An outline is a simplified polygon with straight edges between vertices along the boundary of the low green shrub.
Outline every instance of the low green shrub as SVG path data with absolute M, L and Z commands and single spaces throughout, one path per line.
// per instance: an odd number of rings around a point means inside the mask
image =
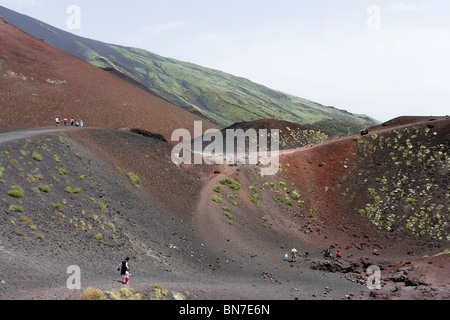
M 141 181 L 140 180 L 140 179 L 137 175 L 132 172 L 128 172 L 130 173 L 127 173 L 127 175 L 131 181 L 133 185 L 138 186 L 140 186 Z
M 8 193 L 9 196 L 17 198 L 22 198 L 24 193 L 24 190 L 19 186 L 15 185 L 13 186 L 12 187 L 12 191 L 11 189 Z
M 32 157 L 34 160 L 38 161 L 42 161 L 42 157 L 39 153 L 35 152 L 33 152 Z

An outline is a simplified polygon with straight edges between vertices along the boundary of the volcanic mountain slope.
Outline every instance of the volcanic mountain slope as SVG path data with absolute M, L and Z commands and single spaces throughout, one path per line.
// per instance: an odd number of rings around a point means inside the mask
M 94 65 L 111 70 L 115 70 L 156 93 L 160 96 L 176 105 L 196 114 L 201 114 L 208 119 L 212 119 L 217 122 L 220 127 L 225 127 L 239 122 L 266 119 L 276 119 L 289 121 L 314 127 L 323 130 L 346 133 L 355 132 L 366 126 L 373 126 L 379 122 L 364 115 L 357 115 L 331 107 L 324 106 L 318 103 L 283 93 L 266 87 L 243 78 L 231 75 L 224 72 L 181 61 L 160 56 L 142 49 L 125 47 L 84 38 L 59 29 L 32 18 L 0 6 L 0 16 L 22 30 Z
M 5 266 L 0 281 L 0 299 L 76 299 L 89 287 L 99 288 L 113 297 L 112 290 L 123 288 L 116 267 L 126 254 L 131 257 L 132 287 L 146 297 L 156 298 L 154 285 L 161 285 L 167 292 L 167 300 L 182 295 L 188 299 L 305 299 L 429 298 L 434 299 L 449 298 L 450 284 L 446 271 L 450 265 L 448 250 L 449 152 L 450 118 L 420 118 L 372 128 L 367 136 L 354 135 L 308 147 L 281 151 L 280 170 L 275 176 L 263 176 L 258 165 L 174 165 L 171 160 L 172 144 L 115 129 L 87 128 L 44 128 L 0 135 L 0 184 L 1 212 L 0 249 Z M 73 265 L 81 267 L 82 290 L 67 290 L 67 268 Z M 366 285 L 368 278 L 366 270 L 371 264 L 381 267 L 381 290 L 370 290 Z M 321 253 L 327 248 L 341 251 L 342 259 L 324 260 Z M 284 254 L 294 246 L 300 251 L 296 262 L 283 261 Z
M 449 146 L 449 118 L 409 118 L 405 117 L 370 130 L 369 134 L 364 136 L 358 135 L 349 136 L 332 143 L 326 143 L 303 150 L 301 159 L 293 151 L 282 156 L 282 163 L 291 163 L 286 173 L 290 180 L 295 180 L 303 185 L 303 190 L 313 193 L 316 203 L 311 203 L 304 208 L 320 211 L 323 219 L 328 221 L 336 230 L 347 229 L 346 223 L 350 223 L 357 216 L 363 217 L 388 235 L 400 235 L 405 238 L 410 236 L 440 240 L 450 240 L 449 217 L 449 188 L 450 183 L 449 168 L 450 161 Z M 394 126 L 390 124 L 399 121 L 403 124 Z
M 169 140 L 171 132 L 178 128 L 191 129 L 195 120 L 203 120 L 198 117 L 168 102 L 149 91 L 145 91 L 130 83 L 89 64 L 23 32 L 0 18 L 0 37 L 1 41 L 0 52 L 0 131 L 5 132 L 11 130 L 53 125 L 55 117 L 79 120 L 83 120 L 85 125 L 90 126 L 142 128 L 152 132 L 162 134 Z M 205 120 L 205 127 L 212 126 Z
M 264 130 L 268 130 L 268 134 L 274 129 L 279 131 L 279 145 L 280 149 L 289 149 L 308 146 L 325 142 L 326 141 L 331 140 L 344 135 L 342 134 L 338 134 L 334 132 L 326 131 L 303 125 L 286 121 L 271 119 L 258 120 L 258 121 L 238 123 L 221 130 L 223 135 L 226 136 L 227 130 L 233 130 L 233 131 L 241 129 L 245 132 L 250 129 L 257 131 Z
M 192 140 L 185 142 L 184 146 L 188 149 L 200 153 L 210 153 L 214 158 L 214 155 L 232 152 L 229 148 L 234 149 L 234 156 L 238 156 L 237 152 L 242 153 L 247 153 L 251 150 L 258 152 L 262 152 L 277 149 L 283 150 L 314 145 L 337 138 L 344 135 L 331 132 L 324 131 L 307 126 L 301 125 L 287 121 L 271 119 L 264 119 L 248 122 L 236 123 L 221 130 L 212 130 L 212 132 L 206 132 L 202 135 Z M 231 142 L 233 144 L 231 147 L 226 145 Z

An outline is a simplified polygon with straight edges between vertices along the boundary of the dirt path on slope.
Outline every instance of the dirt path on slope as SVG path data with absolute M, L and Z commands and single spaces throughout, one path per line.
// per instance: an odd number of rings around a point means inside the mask
M 23 139 L 32 138 L 38 135 L 43 135 L 53 133 L 60 133 L 66 131 L 85 130 L 93 129 L 86 127 L 81 128 L 67 127 L 58 127 L 49 127 L 30 129 L 23 130 L 17 131 L 13 131 L 4 133 L 0 133 L 0 143 L 3 143 L 11 141 Z
M 264 228 L 260 218 L 261 209 L 256 207 L 249 201 L 249 206 L 245 205 L 243 197 L 247 194 L 251 198 L 251 190 L 246 190 L 246 182 L 241 169 L 239 177 L 234 166 L 204 184 L 195 215 L 192 220 L 203 240 L 205 246 L 213 248 L 218 256 L 222 255 L 227 262 L 221 266 L 220 281 L 217 286 L 218 293 L 221 288 L 227 287 L 230 292 L 230 297 L 234 296 L 232 292 L 236 294 L 246 292 L 246 299 L 262 298 L 290 300 L 291 299 L 312 299 L 316 298 L 339 299 L 351 292 L 358 292 L 358 299 L 367 297 L 368 293 L 365 287 L 348 281 L 341 273 L 326 273 L 311 268 L 311 259 L 303 255 L 304 250 L 317 250 L 303 234 L 295 231 L 283 232 L 279 227 L 269 228 Z M 237 200 L 239 204 L 230 210 L 233 219 L 229 220 L 221 208 L 226 205 L 224 200 L 220 205 L 211 200 L 212 196 L 219 195 L 212 190 L 224 178 L 229 178 L 242 184 Z M 290 251 L 292 245 L 299 249 L 299 256 L 296 262 L 288 262 L 283 260 L 285 251 Z M 326 287 L 332 288 L 332 292 L 324 293 Z M 270 212 L 261 212 L 269 217 Z

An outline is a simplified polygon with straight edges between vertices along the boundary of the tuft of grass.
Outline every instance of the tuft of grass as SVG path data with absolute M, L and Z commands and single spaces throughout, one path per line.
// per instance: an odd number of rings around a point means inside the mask
M 21 216 L 21 220 L 26 223 L 26 224 L 30 226 L 33 225 L 33 221 L 29 218 L 25 216 Z
M 77 193 L 81 192 L 80 191 L 80 188 L 74 189 L 73 189 L 70 187 L 66 187 L 65 191 L 68 193 L 72 194 Z
M 120 288 L 122 289 L 117 289 L 113 291 L 106 291 L 106 292 L 110 297 L 113 300 L 142 300 L 142 294 L 135 290 L 128 288 Z
M 232 180 L 228 178 L 223 178 L 225 179 L 220 180 L 220 184 L 224 185 L 227 184 L 233 184 L 233 181 Z
M 98 201 L 97 203 L 99 206 L 101 210 L 107 210 L 107 205 L 102 201 Z
M 62 205 L 59 203 L 53 203 L 51 204 L 55 209 L 60 210 L 62 209 Z
M 102 291 L 98 289 L 94 289 L 90 287 L 89 288 L 85 290 L 83 294 L 79 297 L 79 300 L 106 300 L 106 296 Z
M 50 192 L 50 187 L 47 185 L 40 185 L 39 188 L 39 190 L 43 192 L 48 193 Z
M 300 198 L 300 194 L 297 190 L 293 190 L 295 191 L 292 191 L 291 196 L 293 200 L 298 200 Z
M 13 186 L 12 187 L 12 191 L 11 189 L 8 193 L 9 196 L 17 198 L 22 198 L 24 193 L 24 190 L 19 186 L 15 185 Z
M 212 202 L 213 201 L 217 203 L 221 203 L 222 200 L 217 196 L 213 196 L 212 198 Z
M 59 157 L 56 153 L 52 158 L 54 159 L 56 163 L 60 163 L 61 162 Z
M 128 172 L 130 173 L 127 173 L 127 175 L 131 181 L 133 185 L 138 186 L 140 186 L 141 181 L 140 180 L 140 179 L 137 175 L 132 172 Z
M 167 290 L 163 289 L 164 288 L 160 285 L 153 285 L 152 287 L 154 290 L 154 300 L 160 300 L 162 297 L 167 295 Z
M 256 193 L 252 195 L 252 197 L 251 202 L 255 204 L 257 204 L 257 200 L 261 198 L 260 197 L 258 193 Z
M 0 178 L 2 178 L 3 173 L 5 170 L 5 168 L 1 167 L 0 168 Z
M 34 160 L 38 161 L 42 161 L 42 157 L 39 153 L 35 152 L 33 152 L 32 157 Z
M 20 213 L 24 211 L 23 207 L 19 206 L 12 206 L 11 209 L 15 212 L 20 212 Z
M 108 225 L 113 231 L 114 233 L 116 231 L 115 227 L 113 223 L 109 222 Z
M 237 182 L 232 184 L 229 186 L 229 187 L 234 190 L 237 191 L 241 189 L 241 185 Z
M 24 233 L 18 230 L 16 230 L 14 231 L 17 236 L 19 236 L 24 237 Z
M 172 292 L 173 299 L 176 300 L 184 300 L 186 299 L 184 295 L 181 293 L 176 292 Z

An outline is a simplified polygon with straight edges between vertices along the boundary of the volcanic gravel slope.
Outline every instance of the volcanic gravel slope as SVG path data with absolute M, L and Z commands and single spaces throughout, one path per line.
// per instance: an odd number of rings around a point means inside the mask
M 208 121 L 179 108 L 163 99 L 152 92 L 144 90 L 127 81 L 96 67 L 23 32 L 0 17 L 0 37 L 1 41 L 0 52 L 0 132 L 54 125 L 56 116 L 63 122 L 64 117 L 77 121 L 82 120 L 86 126 L 95 126 L 121 128 L 139 128 L 162 134 L 168 141 L 172 132 L 179 128 L 192 129 L 194 121 L 204 120 L 204 127 L 214 127 Z
M 450 285 L 447 273 L 450 261 L 448 253 L 448 161 L 450 120 L 446 118 L 416 118 L 372 128 L 367 136 L 353 135 L 313 146 L 282 151 L 279 172 L 273 176 L 262 176 L 258 165 L 173 165 L 170 155 L 173 145 L 122 130 L 98 128 L 45 128 L 0 134 L 0 226 L 0 249 L 4 266 L 0 278 L 0 299 L 76 299 L 89 287 L 110 291 L 124 287 L 116 267 L 125 256 L 129 256 L 132 275 L 131 287 L 154 299 L 154 285 L 160 285 L 168 294 L 159 297 L 171 299 L 181 292 L 186 299 L 399 299 L 448 299 Z M 369 290 L 366 270 L 371 264 L 381 267 L 381 290 Z M 80 266 L 82 290 L 67 290 L 68 266 Z M 424 154 L 419 163 L 408 165 L 408 153 L 398 166 L 389 162 L 400 162 L 395 152 L 408 150 L 407 139 L 414 140 L 412 149 L 418 160 L 421 149 Z M 300 254 L 296 262 L 284 261 L 284 253 L 295 246 Z M 341 251 L 342 259 L 323 260 L 322 250 Z M 421 210 L 412 209 L 415 203 L 426 209 L 428 220 L 420 220 Z M 384 208 L 375 210 L 379 201 L 397 209 L 391 212 Z M 423 188 L 408 184 L 403 176 L 419 182 Z M 433 184 L 428 191 L 423 183 L 427 178 Z M 371 153 L 374 141 L 382 151 Z M 395 198 L 395 188 L 399 188 L 404 195 Z M 401 183 L 392 181 L 399 171 Z M 412 202 L 413 195 L 408 189 L 417 189 Z M 383 185 L 390 196 L 383 195 Z M 391 136 L 391 147 L 385 142 Z

